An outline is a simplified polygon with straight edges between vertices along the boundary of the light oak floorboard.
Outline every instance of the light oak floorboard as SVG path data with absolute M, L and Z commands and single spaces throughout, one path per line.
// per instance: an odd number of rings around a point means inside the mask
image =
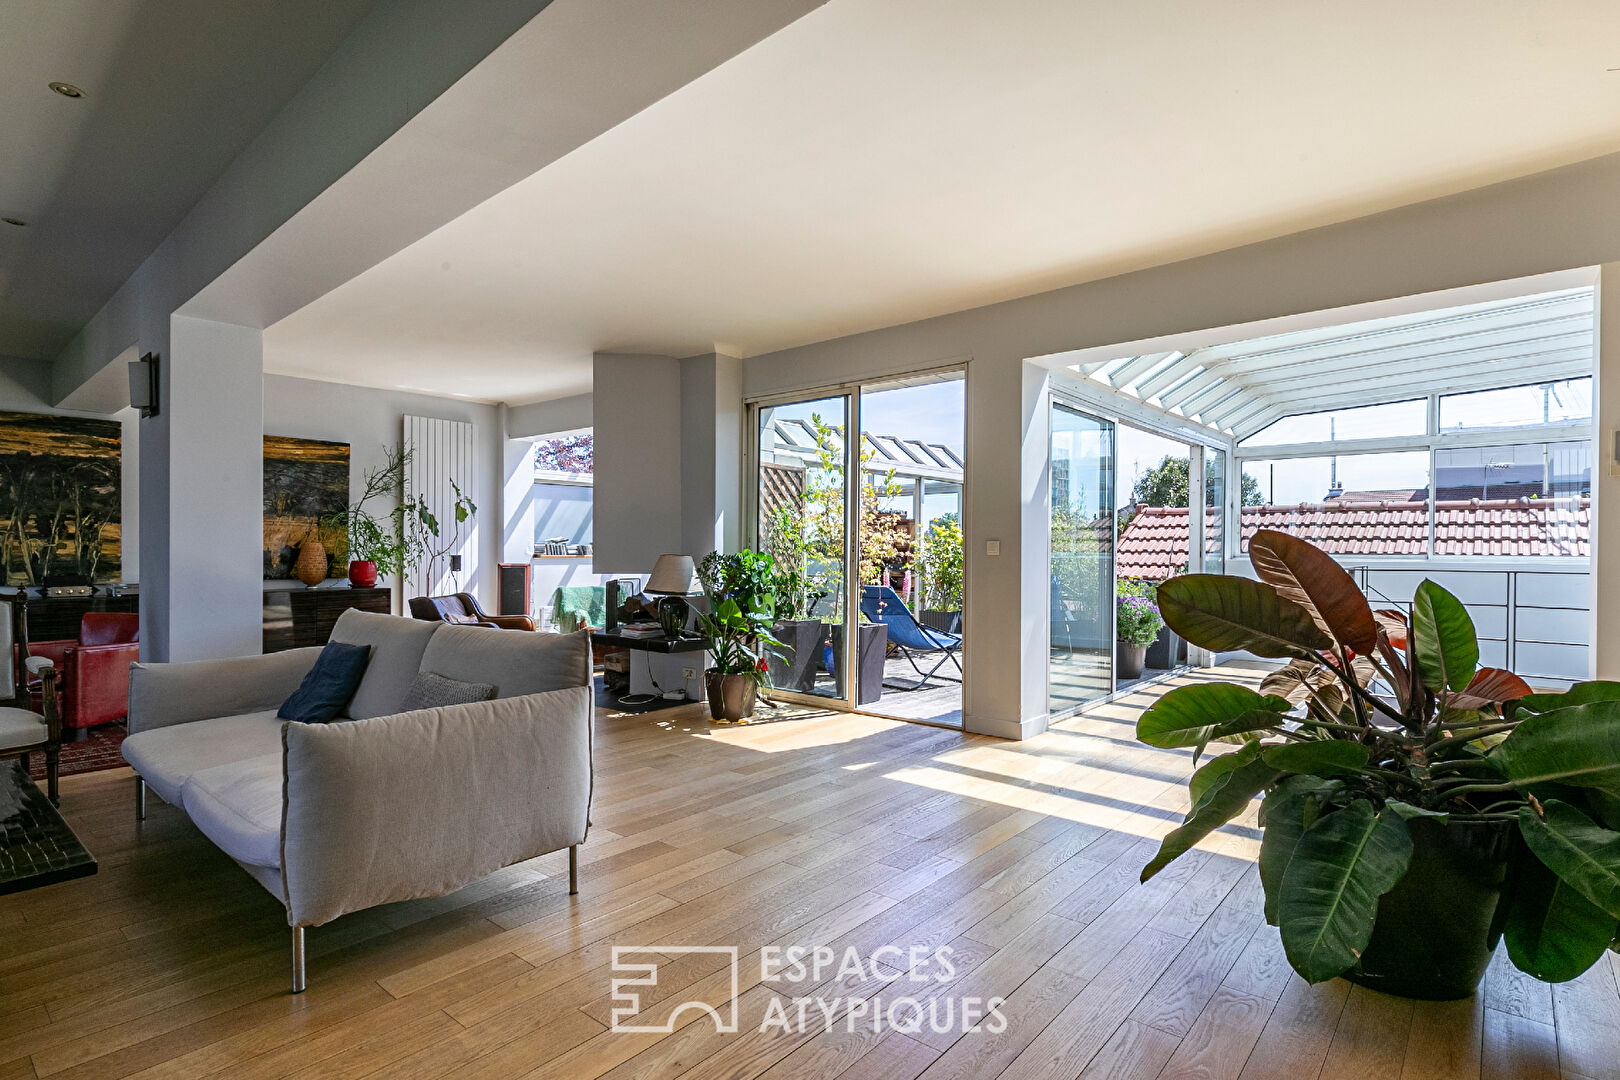
M 286 993 L 288 938 L 281 906 L 203 838 L 179 812 L 154 800 L 145 824 L 134 823 L 128 770 L 65 778 L 62 810 L 101 862 L 97 876 L 0 899 L 0 1080 L 419 1078 L 889 1080 L 1264 1078 L 1620 1080 L 1620 988 L 1613 956 L 1570 984 L 1548 988 L 1495 959 L 1480 995 L 1459 1003 L 1411 1003 L 1336 981 L 1310 987 L 1289 970 L 1275 929 L 1262 923 L 1254 807 L 1144 885 L 1139 872 L 1186 808 L 1190 755 L 1137 745 L 1133 723 L 1172 682 L 1148 688 L 1019 744 L 858 715 L 781 708 L 754 725 L 711 725 L 697 706 L 637 716 L 597 713 L 594 829 L 580 852 L 580 894 L 567 895 L 567 853 L 549 853 L 446 896 L 361 912 L 309 931 L 310 990 Z M 659 985 L 639 988 L 632 1022 L 658 1030 L 617 1033 L 613 949 L 625 945 L 658 965 Z M 951 1003 L 951 1027 L 873 1026 L 872 1015 L 903 995 L 915 1000 L 925 1021 Z M 760 959 L 793 946 L 829 949 L 827 968 L 765 978 Z M 959 1002 L 996 999 L 994 1015 L 963 1031 Z M 727 957 L 678 951 L 693 944 L 738 947 L 736 997 Z M 726 1034 L 689 1002 L 737 1012 L 740 1030 Z M 795 1007 L 806 998 L 835 1003 L 801 1030 Z M 794 1030 L 761 1025 L 786 1010 Z M 931 979 L 946 948 L 954 971 Z

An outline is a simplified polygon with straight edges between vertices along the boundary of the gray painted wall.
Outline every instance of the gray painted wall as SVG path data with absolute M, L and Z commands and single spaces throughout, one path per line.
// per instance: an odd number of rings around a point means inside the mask
M 683 427 L 680 362 L 672 357 L 599 353 L 594 356 L 593 392 L 594 404 L 595 518 L 593 570 L 600 573 L 648 573 L 659 554 L 676 551 L 683 541 L 682 464 Z

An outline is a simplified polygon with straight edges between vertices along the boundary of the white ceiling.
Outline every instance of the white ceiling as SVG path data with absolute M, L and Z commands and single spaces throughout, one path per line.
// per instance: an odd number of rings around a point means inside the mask
M 0 216 L 25 220 L 25 229 L 0 223 L 0 355 L 50 359 L 136 269 L 225 168 L 320 65 L 370 5 L 371 0 L 279 0 L 272 4 L 234 4 L 208 0 L 5 0 L 0 5 Z M 50 91 L 50 81 L 67 81 L 86 92 L 74 101 Z
M 1276 236 L 1620 150 L 1620 65 L 1620 7 L 1609 0 L 1364 0 L 1356 5 L 1265 0 L 1128 4 L 1058 0 L 835 0 L 270 328 L 264 346 L 269 371 L 517 403 L 589 390 L 593 350 L 689 355 L 717 349 L 745 356 L 1059 287 Z

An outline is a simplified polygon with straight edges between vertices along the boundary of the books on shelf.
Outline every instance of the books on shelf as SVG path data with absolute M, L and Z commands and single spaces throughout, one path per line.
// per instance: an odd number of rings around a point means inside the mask
M 664 630 L 658 622 L 643 622 L 622 624 L 617 631 L 620 636 L 632 638 L 641 638 L 664 637 Z

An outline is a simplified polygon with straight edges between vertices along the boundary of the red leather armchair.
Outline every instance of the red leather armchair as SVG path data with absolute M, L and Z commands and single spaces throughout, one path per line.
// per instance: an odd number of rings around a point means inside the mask
M 491 615 L 483 612 L 477 601 L 471 594 L 463 592 L 445 596 L 412 598 L 409 602 L 409 609 L 413 618 L 426 621 L 437 621 L 533 631 L 536 627 L 532 619 L 523 615 Z
M 139 659 L 139 616 L 133 613 L 89 612 L 82 616 L 78 640 L 31 642 L 27 645 L 28 655 L 47 657 L 55 663 L 63 729 L 81 730 L 119 720 L 127 715 L 130 665 Z M 30 694 L 38 694 L 38 684 L 30 678 Z

